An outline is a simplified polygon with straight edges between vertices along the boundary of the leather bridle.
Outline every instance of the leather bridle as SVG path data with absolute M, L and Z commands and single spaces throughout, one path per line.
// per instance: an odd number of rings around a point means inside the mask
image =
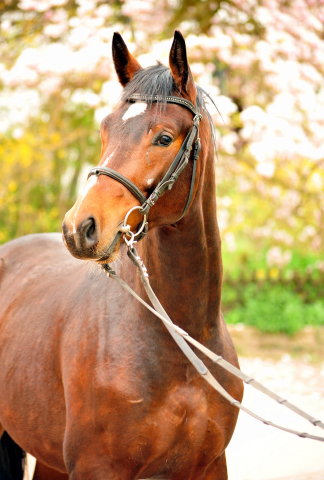
M 130 180 L 123 175 L 116 171 L 107 167 L 99 166 L 92 168 L 88 174 L 88 178 L 93 175 L 99 176 L 104 175 L 108 176 L 119 182 L 127 188 L 137 199 L 141 205 L 139 209 L 140 213 L 144 215 L 144 219 L 139 229 L 136 240 L 139 241 L 148 233 L 148 223 L 146 219 L 150 209 L 167 189 L 171 190 L 174 184 L 183 170 L 188 164 L 191 151 L 193 149 L 192 158 L 193 165 L 189 193 L 185 207 L 177 222 L 185 215 L 190 205 L 193 195 L 197 162 L 201 148 L 201 144 L 199 136 L 199 126 L 202 116 L 197 108 L 189 101 L 183 98 L 174 96 L 147 95 L 133 94 L 127 98 L 127 102 L 144 102 L 149 104 L 159 102 L 181 105 L 191 111 L 193 115 L 193 125 L 188 133 L 175 157 L 167 171 L 163 177 L 156 186 L 147 199 L 139 188 Z

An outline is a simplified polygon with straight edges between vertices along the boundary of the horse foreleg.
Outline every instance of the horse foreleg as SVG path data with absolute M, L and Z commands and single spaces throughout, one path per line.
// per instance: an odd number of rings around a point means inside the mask
M 66 473 L 62 473 L 56 470 L 54 470 L 38 461 L 37 460 L 36 465 L 35 471 L 34 473 L 33 480 L 69 480 L 69 475 Z

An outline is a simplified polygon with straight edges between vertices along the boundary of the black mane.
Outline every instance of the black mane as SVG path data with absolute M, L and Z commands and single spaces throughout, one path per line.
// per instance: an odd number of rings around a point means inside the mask
M 148 67 L 137 72 L 131 82 L 127 84 L 123 91 L 121 99 L 122 101 L 126 101 L 128 97 L 133 94 L 152 95 L 159 95 L 164 99 L 159 104 L 164 107 L 167 103 L 166 98 L 168 96 L 172 96 L 176 88 L 174 82 L 170 69 L 159 62 L 157 65 Z M 216 142 L 215 127 L 211 116 L 206 106 L 206 100 L 208 100 L 215 105 L 210 96 L 200 87 L 196 85 L 197 93 L 196 105 L 203 116 L 207 116 L 212 134 L 213 143 L 216 151 Z

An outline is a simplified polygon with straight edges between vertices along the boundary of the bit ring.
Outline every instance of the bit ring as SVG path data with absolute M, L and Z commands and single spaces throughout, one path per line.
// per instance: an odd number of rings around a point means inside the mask
M 124 234 L 125 242 L 126 240 L 126 235 L 130 237 L 132 237 L 131 238 L 130 242 L 134 242 L 136 237 L 138 237 L 144 229 L 146 224 L 147 216 L 145 213 L 143 216 L 143 220 L 139 229 L 134 235 L 134 233 L 130 231 L 130 227 L 127 223 L 128 218 L 129 216 L 134 210 L 141 209 L 141 206 L 135 206 L 129 210 L 125 217 L 124 222 L 121 228 L 121 230 Z

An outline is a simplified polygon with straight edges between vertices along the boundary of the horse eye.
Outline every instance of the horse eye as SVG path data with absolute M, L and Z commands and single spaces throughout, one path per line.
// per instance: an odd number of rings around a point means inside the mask
M 160 145 L 167 146 L 172 142 L 172 138 L 171 137 L 167 135 L 163 135 L 158 141 L 157 143 Z

